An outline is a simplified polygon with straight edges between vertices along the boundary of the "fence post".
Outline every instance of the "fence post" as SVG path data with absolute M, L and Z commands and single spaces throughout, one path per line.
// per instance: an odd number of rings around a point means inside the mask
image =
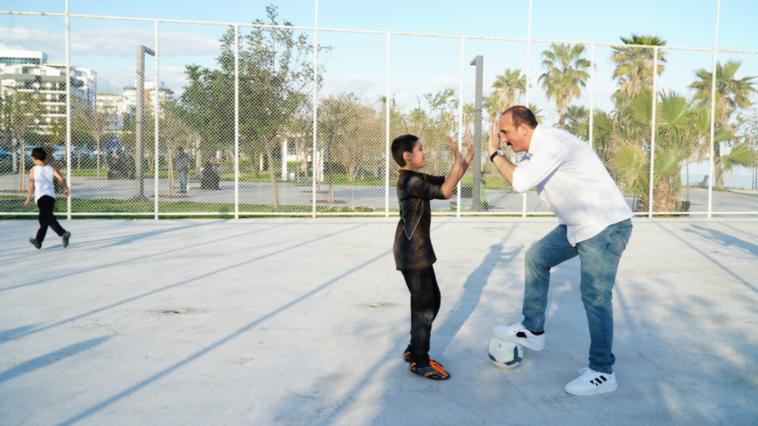
M 154 104 L 155 131 L 154 140 L 155 177 L 154 178 L 154 208 L 155 214 L 154 219 L 159 220 L 159 97 L 160 93 L 159 72 L 159 22 L 157 19 L 155 22 L 155 81 Z
M 592 150 L 593 144 L 593 130 L 594 108 L 594 71 L 595 65 L 594 61 L 595 51 L 595 43 L 592 43 L 591 48 L 591 62 L 590 85 L 590 99 L 589 122 L 589 136 L 588 134 L 589 142 L 589 146 Z
M 389 217 L 389 192 L 390 152 L 390 116 L 391 118 L 390 110 L 391 106 L 390 93 L 390 70 L 391 48 L 391 34 L 387 32 L 386 84 L 386 94 L 385 113 L 386 127 L 385 131 L 386 135 L 385 171 L 385 217 Z
M 532 0 L 530 0 L 529 3 L 528 29 L 527 40 L 527 54 L 526 77 L 526 90 L 525 99 L 526 107 L 529 108 L 530 80 L 530 59 L 531 37 L 532 6 Z M 526 218 L 527 208 L 527 192 L 522 195 L 522 217 Z
M 239 137 L 239 41 L 239 26 L 235 24 L 234 28 L 235 32 L 235 95 L 235 156 L 234 160 L 235 174 L 235 182 L 234 186 L 235 198 L 235 219 L 239 219 Z
M 67 163 L 66 168 L 66 180 L 69 186 L 72 187 L 71 176 L 71 103 L 70 96 L 71 98 L 70 50 L 69 0 L 66 0 L 66 40 L 65 44 L 66 56 L 66 159 Z M 67 199 L 67 221 L 72 219 L 72 195 L 71 191 Z M 25 160 L 25 152 L 20 153 L 22 163 Z
M 713 55 L 712 76 L 711 114 L 710 135 L 709 175 L 708 198 L 708 211 L 707 218 L 712 218 L 712 204 L 713 182 L 715 178 L 715 153 L 714 149 L 715 115 L 716 82 L 717 60 L 718 32 L 720 6 L 720 0 L 718 0 L 717 5 L 716 23 Z
M 463 102 L 464 80 L 464 64 L 465 42 L 465 38 L 461 36 L 460 68 L 460 82 L 458 127 L 458 142 L 459 150 L 462 150 L 462 142 L 464 129 L 463 128 L 463 122 L 462 118 L 463 112 Z M 457 184 L 456 215 L 456 217 L 461 217 L 461 184 L 459 180 Z M 479 141 L 475 142 L 479 144 Z
M 312 196 L 312 217 L 316 218 L 316 170 L 317 166 L 316 162 L 317 144 L 317 136 L 318 124 L 317 120 L 318 90 L 318 0 L 315 0 L 315 14 L 314 37 L 314 59 L 313 68 L 314 78 L 313 82 L 314 86 L 313 91 L 313 150 L 312 150 L 313 167 Z
M 653 215 L 653 197 L 654 193 L 653 189 L 654 185 L 654 168 L 655 146 L 656 124 L 657 89 L 657 70 L 658 46 L 654 46 L 653 77 L 652 100 L 651 129 L 650 167 L 649 190 L 649 211 L 648 215 L 651 219 Z

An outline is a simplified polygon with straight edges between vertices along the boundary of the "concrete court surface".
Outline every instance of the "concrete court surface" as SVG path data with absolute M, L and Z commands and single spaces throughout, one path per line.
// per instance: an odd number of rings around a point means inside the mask
M 451 381 L 435 382 L 410 374 L 401 358 L 409 333 L 409 296 L 400 272 L 395 271 L 391 249 L 397 218 L 353 218 L 217 220 L 85 220 L 61 221 L 73 234 L 71 246 L 64 250 L 51 230 L 41 252 L 25 241 L 36 231 L 36 220 L 0 221 L 0 425 L 558 425 L 756 425 L 758 419 L 758 219 L 635 219 L 632 239 L 622 260 L 614 294 L 617 392 L 593 397 L 574 397 L 562 390 L 587 363 L 589 336 L 579 293 L 578 258 L 553 269 L 544 352 L 530 352 L 515 370 L 499 370 L 490 364 L 486 352 L 493 324 L 519 321 L 523 291 L 523 260 L 526 249 L 555 226 L 555 219 L 459 218 L 434 217 L 432 235 L 439 260 L 435 266 L 444 302 L 434 325 L 431 354 L 452 373 Z

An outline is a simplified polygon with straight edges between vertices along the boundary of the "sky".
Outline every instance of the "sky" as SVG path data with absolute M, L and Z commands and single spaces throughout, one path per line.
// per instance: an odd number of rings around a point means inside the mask
M 536 40 L 613 43 L 634 33 L 660 36 L 671 47 L 714 48 L 717 0 L 639 0 L 632 2 L 532 0 L 531 39 Z M 318 2 L 318 28 L 322 28 L 513 38 L 528 38 L 529 0 L 472 1 L 322 0 Z M 484 87 L 487 92 L 496 76 L 507 68 L 527 70 L 527 50 L 525 42 L 466 39 L 461 56 L 461 38 L 422 37 L 397 35 L 391 36 L 390 93 L 404 108 L 419 105 L 421 95 L 447 88 L 460 89 L 462 68 L 464 102 L 472 102 L 474 94 L 475 68 L 468 63 L 477 55 L 484 56 Z M 135 45 L 142 44 L 154 48 L 154 22 L 71 18 L 71 60 L 74 65 L 92 68 L 98 73 L 98 91 L 120 93 L 124 86 L 133 85 Z M 342 90 L 353 90 L 372 100 L 387 92 L 387 35 L 379 34 L 338 33 L 323 30 L 319 32 L 319 44 L 333 47 L 318 60 L 326 68 L 323 96 Z M 177 1 L 147 0 L 120 1 L 70 0 L 70 13 L 79 14 L 246 24 L 265 17 L 265 7 L 273 2 L 256 0 Z M 196 64 L 213 68 L 219 49 L 218 40 L 229 26 L 211 25 L 160 23 L 160 80 L 177 93 L 183 92 L 185 65 Z M 65 23 L 63 18 L 0 15 L 0 48 L 43 50 L 54 60 L 65 60 Z M 721 0 L 718 47 L 724 49 L 758 51 L 758 0 Z M 687 95 L 696 69 L 712 67 L 712 52 L 667 51 L 669 64 L 657 85 Z M 594 91 L 593 108 L 610 110 L 610 96 L 618 87 L 611 78 L 610 47 L 596 46 L 594 81 L 573 104 L 590 107 L 590 90 Z M 543 70 L 541 54 L 550 44 L 533 41 L 530 52 L 530 102 L 539 105 L 549 122 L 557 122 L 558 115 L 537 81 Z M 298 26 L 313 27 L 316 23 L 316 3 L 312 0 L 283 0 L 273 3 L 278 6 L 279 18 Z M 64 13 L 65 0 L 4 0 L 1 10 Z M 744 62 L 737 76 L 758 75 L 758 55 L 720 53 L 718 60 L 736 59 Z M 150 80 L 154 75 L 154 60 L 148 57 L 146 74 Z M 588 44 L 584 57 L 590 58 L 591 50 Z M 312 38 L 313 31 L 303 31 Z

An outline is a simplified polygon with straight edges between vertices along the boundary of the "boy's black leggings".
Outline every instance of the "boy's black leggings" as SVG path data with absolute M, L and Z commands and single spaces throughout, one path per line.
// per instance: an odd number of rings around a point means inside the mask
M 420 363 L 426 363 L 429 359 L 430 338 L 433 320 L 435 319 L 440 307 L 441 297 L 433 267 L 430 266 L 424 269 L 415 271 L 400 271 L 402 272 L 411 295 L 411 348 L 413 360 Z
M 44 240 L 48 226 L 61 237 L 66 231 L 62 228 L 53 214 L 53 210 L 55 203 L 55 198 L 46 195 L 41 197 L 37 202 L 37 205 L 39 209 L 39 218 L 40 227 L 36 236 L 36 240 L 39 244 Z

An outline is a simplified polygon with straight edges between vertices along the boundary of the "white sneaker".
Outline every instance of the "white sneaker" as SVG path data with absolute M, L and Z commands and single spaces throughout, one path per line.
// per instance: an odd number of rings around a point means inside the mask
M 576 379 L 567 384 L 564 389 L 569 394 L 580 396 L 589 396 L 613 392 L 619 388 L 614 373 L 603 373 L 595 371 L 589 368 L 584 368 L 580 370 L 581 375 Z
M 523 326 L 521 323 L 516 323 L 509 325 L 497 325 L 493 327 L 492 331 L 495 336 L 506 341 L 522 345 L 535 351 L 540 351 L 544 349 L 545 339 L 545 335 L 544 333 L 538 336 L 534 334 Z

